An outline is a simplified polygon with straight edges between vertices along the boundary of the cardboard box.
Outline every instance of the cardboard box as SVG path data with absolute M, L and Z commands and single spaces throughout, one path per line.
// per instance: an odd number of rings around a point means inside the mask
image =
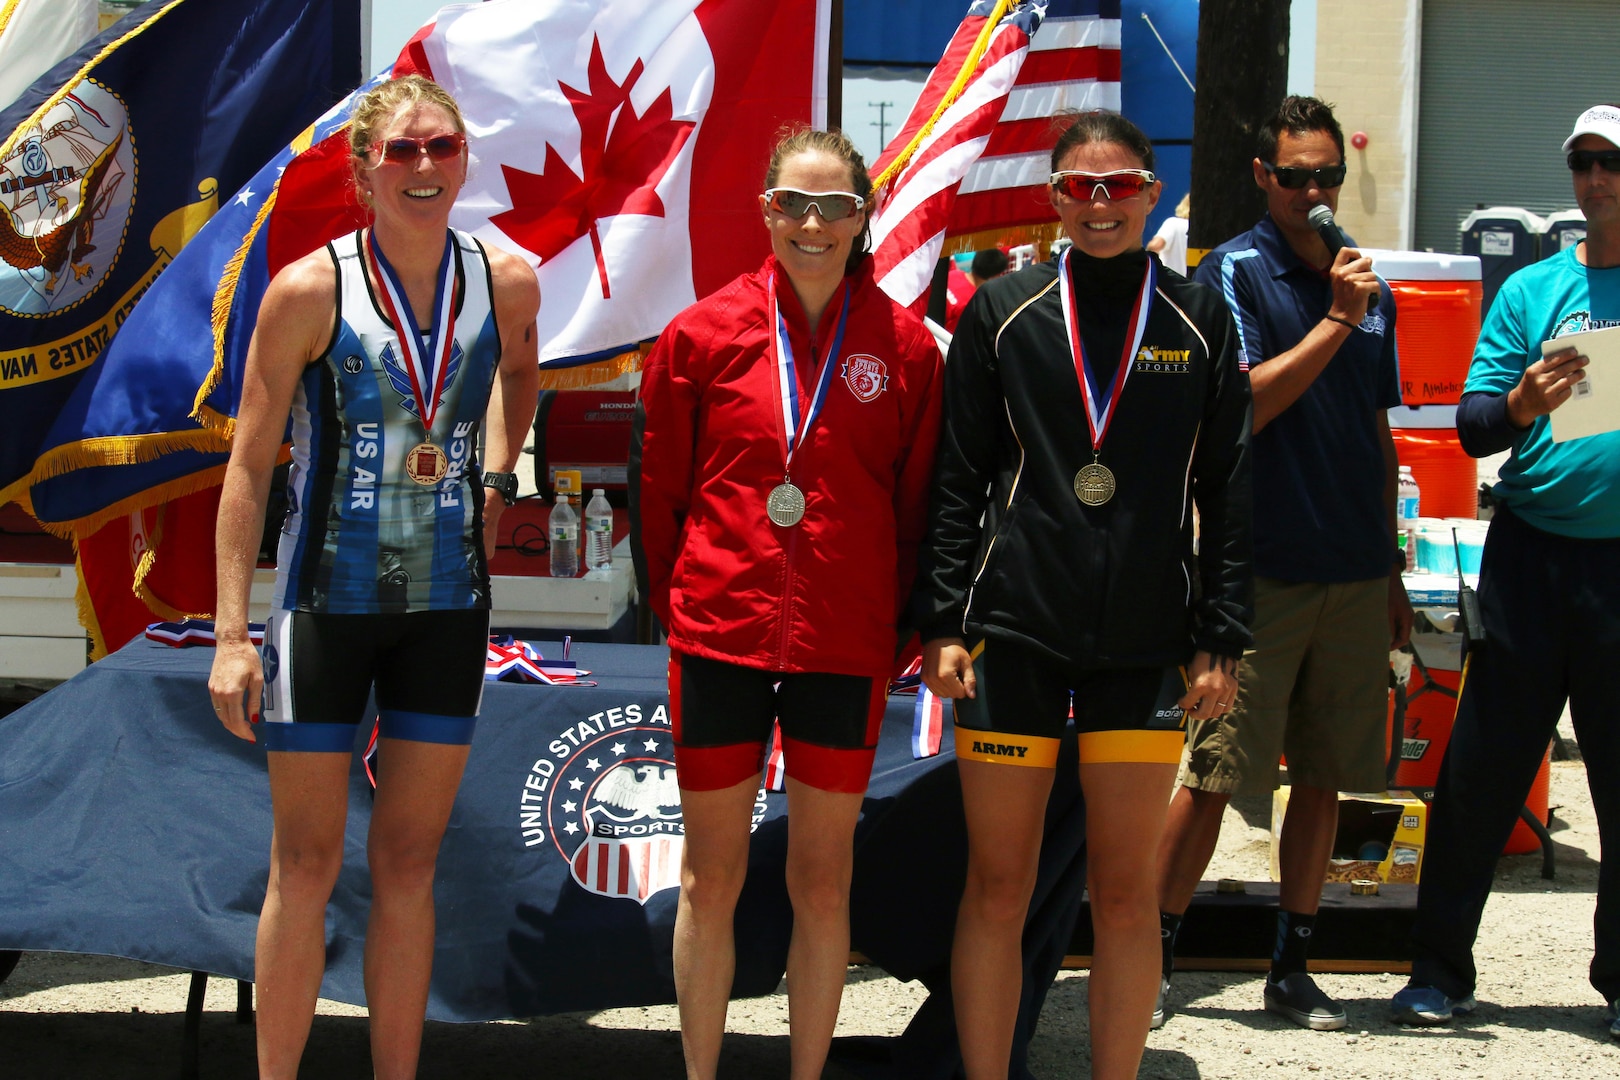
M 1393 790 L 1383 793 L 1340 795 L 1338 830 L 1325 881 L 1336 882 L 1369 879 L 1385 882 L 1415 884 L 1420 880 L 1428 806 L 1409 791 Z M 1274 792 L 1271 832 L 1271 879 L 1280 880 L 1279 857 L 1280 838 L 1291 789 L 1285 786 Z

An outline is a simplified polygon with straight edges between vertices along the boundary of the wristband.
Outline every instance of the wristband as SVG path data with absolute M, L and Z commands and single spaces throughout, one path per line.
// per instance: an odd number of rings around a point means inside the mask
M 1332 315 L 1331 312 L 1323 316 L 1324 319 L 1334 322 L 1354 330 L 1358 329 L 1358 324 L 1349 321 Z

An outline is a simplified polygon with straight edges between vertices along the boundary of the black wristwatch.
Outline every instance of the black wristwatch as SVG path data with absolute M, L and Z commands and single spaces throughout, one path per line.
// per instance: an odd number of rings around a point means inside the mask
M 514 472 L 483 472 L 483 487 L 496 490 L 500 494 L 505 505 L 509 507 L 514 505 L 517 499 L 518 487 L 518 478 Z
M 1394 554 L 1393 569 L 1399 572 L 1405 572 L 1408 566 L 1408 559 L 1406 549 L 1397 546 Z

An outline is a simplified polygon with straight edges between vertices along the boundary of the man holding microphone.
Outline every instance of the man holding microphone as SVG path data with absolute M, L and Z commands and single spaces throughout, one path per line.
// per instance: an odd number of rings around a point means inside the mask
M 1554 442 L 1550 417 L 1574 396 L 1614 389 L 1585 384 L 1587 357 L 1574 348 L 1542 348 L 1569 334 L 1620 326 L 1620 105 L 1596 105 L 1581 114 L 1563 148 L 1587 227 L 1586 241 L 1513 274 L 1498 293 L 1482 330 L 1457 415 L 1459 437 L 1468 453 L 1477 457 L 1512 449 L 1494 490 L 1496 505 L 1481 564 L 1479 596 L 1486 642 L 1468 655 L 1452 736 L 1442 765 L 1428 826 L 1414 935 L 1415 955 L 1411 982 L 1392 1000 L 1394 1019 L 1405 1024 L 1440 1025 L 1473 1009 L 1476 971 L 1471 954 L 1495 867 L 1565 706 L 1569 703 L 1602 838 L 1620 843 L 1620 732 L 1613 723 L 1612 666 L 1620 648 L 1620 431 Z M 1620 1038 L 1620 861 L 1605 850 L 1599 876 L 1591 982 L 1607 1003 L 1610 1035 Z
M 1252 175 L 1266 197 L 1268 213 L 1253 229 L 1214 249 L 1197 267 L 1196 280 L 1221 292 L 1235 317 L 1253 396 L 1255 643 L 1240 665 L 1240 686 L 1232 712 L 1191 725 L 1188 775 L 1172 802 L 1159 860 L 1163 976 L 1156 1024 L 1162 1021 L 1176 931 L 1217 843 L 1225 807 L 1233 794 L 1270 794 L 1279 784 L 1279 757 L 1286 751 L 1292 790 L 1280 842 L 1281 884 L 1276 944 L 1263 996 L 1265 1007 L 1310 1030 L 1341 1030 L 1347 1017 L 1306 973 L 1307 950 L 1336 831 L 1339 791 L 1381 790 L 1386 786 L 1388 650 L 1405 643 L 1413 618 L 1400 575 L 1405 563 L 1395 543 L 1396 458 L 1386 410 L 1400 403 L 1393 295 L 1330 220 L 1347 172 L 1342 131 L 1327 103 L 1291 95 L 1261 126 Z

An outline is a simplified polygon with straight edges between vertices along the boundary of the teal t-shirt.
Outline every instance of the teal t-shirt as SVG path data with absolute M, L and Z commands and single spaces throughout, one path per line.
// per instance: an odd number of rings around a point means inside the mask
M 1464 390 L 1503 394 L 1517 385 L 1528 365 L 1541 357 L 1541 342 L 1580 331 L 1620 325 L 1620 268 L 1589 269 L 1578 261 L 1575 246 L 1514 274 L 1500 288 L 1483 326 Z M 1495 497 L 1528 523 L 1547 532 L 1577 538 L 1620 538 L 1620 432 L 1612 432 L 1554 444 L 1548 416 L 1541 416 L 1517 439 L 1494 490 Z

